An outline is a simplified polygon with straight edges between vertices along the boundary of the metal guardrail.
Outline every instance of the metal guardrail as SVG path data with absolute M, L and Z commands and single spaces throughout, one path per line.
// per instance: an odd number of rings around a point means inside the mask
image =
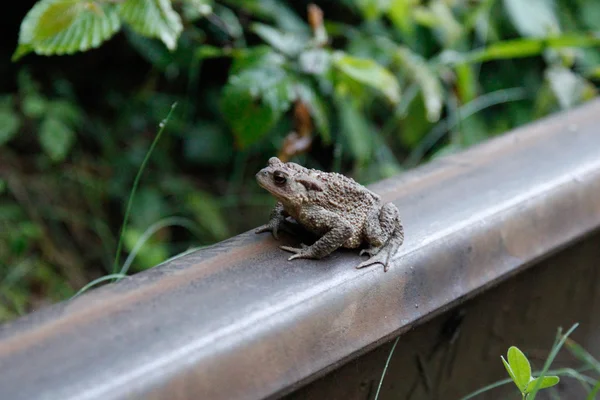
M 37 312 L 0 328 L 0 398 L 5 399 L 121 399 L 128 398 L 209 399 L 253 399 L 281 396 L 465 300 L 600 227 L 600 100 L 536 123 L 456 155 L 449 156 L 370 187 L 388 201 L 393 201 L 401 212 L 407 238 L 386 274 L 382 268 L 353 269 L 359 257 L 354 251 L 339 251 L 324 260 L 287 260 L 288 256 L 269 235 L 246 233 L 119 282 Z

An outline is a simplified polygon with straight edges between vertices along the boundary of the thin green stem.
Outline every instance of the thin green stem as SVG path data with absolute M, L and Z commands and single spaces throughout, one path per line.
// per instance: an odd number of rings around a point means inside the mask
M 385 376 L 391 359 L 397 345 L 400 337 L 397 337 L 395 341 L 389 354 L 385 365 L 382 374 L 381 378 L 379 382 L 376 394 L 374 398 L 374 400 L 378 400 L 383 381 Z
M 121 279 L 126 277 L 128 276 L 118 273 L 116 274 L 110 274 L 99 278 L 89 283 L 80 289 L 75 295 L 70 298 L 73 299 L 77 297 L 98 284 L 107 281 L 115 279 Z
M 559 350 L 560 350 L 570 334 L 579 326 L 579 323 L 575 323 L 552 349 L 550 354 L 544 365 L 543 369 L 536 382 L 536 384 L 530 392 L 531 396 L 530 400 L 535 400 L 538 391 L 540 386 L 543 379 L 546 375 Z
M 113 265 L 113 274 L 116 274 L 119 268 L 120 256 L 122 249 L 124 237 L 124 233 L 128 222 L 134 197 L 142 175 L 151 155 L 159 140 L 178 103 L 174 103 L 166 118 L 159 124 L 159 130 L 146 155 L 139 169 L 134 181 L 127 205 L 123 222 L 120 230 L 119 239 Z

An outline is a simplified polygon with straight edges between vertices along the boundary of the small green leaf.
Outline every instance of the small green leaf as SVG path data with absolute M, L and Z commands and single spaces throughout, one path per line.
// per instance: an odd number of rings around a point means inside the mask
M 261 139 L 275 124 L 290 107 L 295 97 L 293 82 L 290 77 L 283 69 L 276 67 L 264 67 L 245 70 L 238 74 L 231 76 L 222 93 L 221 102 L 221 108 L 236 137 L 238 144 L 242 147 L 250 145 Z
M 284 56 L 274 51 L 269 47 L 264 45 L 241 51 L 237 51 L 232 53 L 234 60 L 230 70 L 230 76 L 240 73 L 246 70 L 257 68 L 268 68 L 284 66 L 286 60 Z
M 12 109 L 8 108 L 2 108 L 0 111 L 0 146 L 6 143 L 13 138 L 18 131 L 21 125 L 21 121 L 16 113 Z
M 186 20 L 192 22 L 203 17 L 210 14 L 213 10 L 212 6 L 213 0 L 183 0 L 182 10 L 183 14 Z
M 592 84 L 588 82 L 582 77 L 576 74 L 569 69 L 561 66 L 554 66 L 546 69 L 546 78 L 561 107 L 565 109 L 570 108 L 580 103 L 595 94 L 596 90 Z
M 181 19 L 178 13 L 174 11 L 170 0 L 127 0 L 118 6 L 118 12 L 122 19 L 131 26 L 133 30 L 142 35 L 153 38 L 158 38 L 165 44 L 168 49 L 173 50 L 176 48 L 178 39 L 183 29 Z
M 505 360 L 503 356 L 501 356 L 501 359 L 510 377 L 513 381 L 513 382 L 517 383 L 517 380 L 513 371 L 509 363 Z
M 384 94 L 392 103 L 398 103 L 400 99 L 400 87 L 398 82 L 394 75 L 388 70 L 371 59 L 357 58 L 339 51 L 334 53 L 333 60 L 334 66 L 341 72 L 354 80 L 378 90 Z
M 435 21 L 433 28 L 438 32 L 438 36 L 441 42 L 442 42 L 447 46 L 451 46 L 459 39 L 462 34 L 462 27 L 455 17 L 448 3 L 442 0 L 435 0 L 430 3 L 429 8 Z
M 366 19 L 369 20 L 376 19 L 390 7 L 391 0 L 355 0 L 356 4 L 363 14 Z
M 398 59 L 402 65 L 408 72 L 411 77 L 420 86 L 424 99 L 427 112 L 427 119 L 431 122 L 439 121 L 443 103 L 443 91 L 442 86 L 437 76 L 422 57 L 406 47 L 402 46 L 397 49 Z
M 30 118 L 39 118 L 46 112 L 47 108 L 47 100 L 42 96 L 37 93 L 33 93 L 31 94 L 25 95 L 21 103 L 21 108 L 24 115 Z
M 331 63 L 331 53 L 324 49 L 317 48 L 305 51 L 300 54 L 298 61 L 302 72 L 308 73 L 320 76 L 329 71 Z
M 254 23 L 251 28 L 254 33 L 275 49 L 282 53 L 290 56 L 294 56 L 300 53 L 304 49 L 309 39 L 297 33 L 283 32 L 264 24 L 258 23 Z
M 71 0 L 41 0 L 31 9 L 22 22 L 19 37 L 19 45 L 13 56 L 13 61 L 32 51 L 42 55 L 59 54 L 69 54 L 98 47 L 101 43 L 114 35 L 120 28 L 120 22 L 113 5 L 101 5 L 95 1 Z
M 560 380 L 558 376 L 545 376 L 542 380 L 538 389 L 539 390 L 551 387 L 559 383 Z M 526 393 L 530 393 L 534 388 L 540 378 L 537 378 L 530 381 L 525 391 Z
M 552 0 L 504 0 L 504 5 L 510 18 L 512 23 L 522 36 L 535 37 L 543 37 L 555 34 L 560 33 L 560 29 L 557 18 L 554 11 L 554 5 Z
M 74 142 L 75 134 L 69 126 L 59 119 L 52 116 L 48 116 L 43 121 L 40 127 L 39 139 L 42 147 L 45 152 L 53 161 L 58 162 L 64 160 L 71 148 Z
M 508 351 L 507 357 L 512 371 L 514 375 L 514 379 L 517 386 L 521 392 L 525 392 L 531 379 L 531 368 L 528 360 L 524 354 L 515 346 L 511 346 Z
M 413 30 L 413 21 L 411 12 L 413 7 L 418 3 L 414 0 L 392 0 L 389 8 L 386 13 L 394 25 L 398 29 L 404 33 L 411 33 Z

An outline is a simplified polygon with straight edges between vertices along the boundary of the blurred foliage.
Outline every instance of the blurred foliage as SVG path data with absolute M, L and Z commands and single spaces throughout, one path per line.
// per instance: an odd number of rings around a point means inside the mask
M 330 0 L 314 5 L 302 1 L 256 0 L 42 0 L 23 5 L 5 16 L 21 22 L 20 27 L 5 25 L 14 40 L 0 49 L 4 56 L 17 62 L 0 66 L 0 74 L 11 78 L 0 85 L 0 167 L 0 319 L 8 319 L 44 304 L 71 296 L 85 284 L 110 272 L 131 185 L 163 119 L 175 100 L 180 104 L 151 158 L 132 204 L 131 220 L 123 232 L 124 249 L 128 255 L 121 272 L 144 270 L 188 248 L 210 244 L 261 223 L 274 201 L 256 187 L 253 174 L 274 154 L 320 169 L 344 172 L 367 184 L 431 158 L 456 151 L 556 111 L 575 106 L 595 96 L 600 75 L 600 2 L 593 0 Z M 68 57 L 38 57 L 30 55 L 72 55 Z

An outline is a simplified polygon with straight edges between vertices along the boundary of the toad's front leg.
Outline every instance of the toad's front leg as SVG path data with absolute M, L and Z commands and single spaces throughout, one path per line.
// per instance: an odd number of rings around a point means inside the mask
M 271 211 L 270 219 L 268 223 L 259 227 L 255 231 L 255 233 L 269 232 L 270 231 L 275 239 L 278 239 L 278 232 L 281 230 L 286 230 L 285 225 L 285 220 L 288 215 L 283 206 L 281 202 L 278 202 L 275 208 Z
M 313 245 L 309 246 L 302 245 L 301 249 L 287 246 L 279 246 L 284 250 L 294 253 L 289 259 L 290 260 L 301 258 L 310 259 L 320 259 L 328 255 L 343 245 L 353 234 L 353 229 L 349 222 L 340 216 L 321 207 L 314 206 L 302 211 L 299 218 L 301 225 L 315 232 L 326 232 Z

